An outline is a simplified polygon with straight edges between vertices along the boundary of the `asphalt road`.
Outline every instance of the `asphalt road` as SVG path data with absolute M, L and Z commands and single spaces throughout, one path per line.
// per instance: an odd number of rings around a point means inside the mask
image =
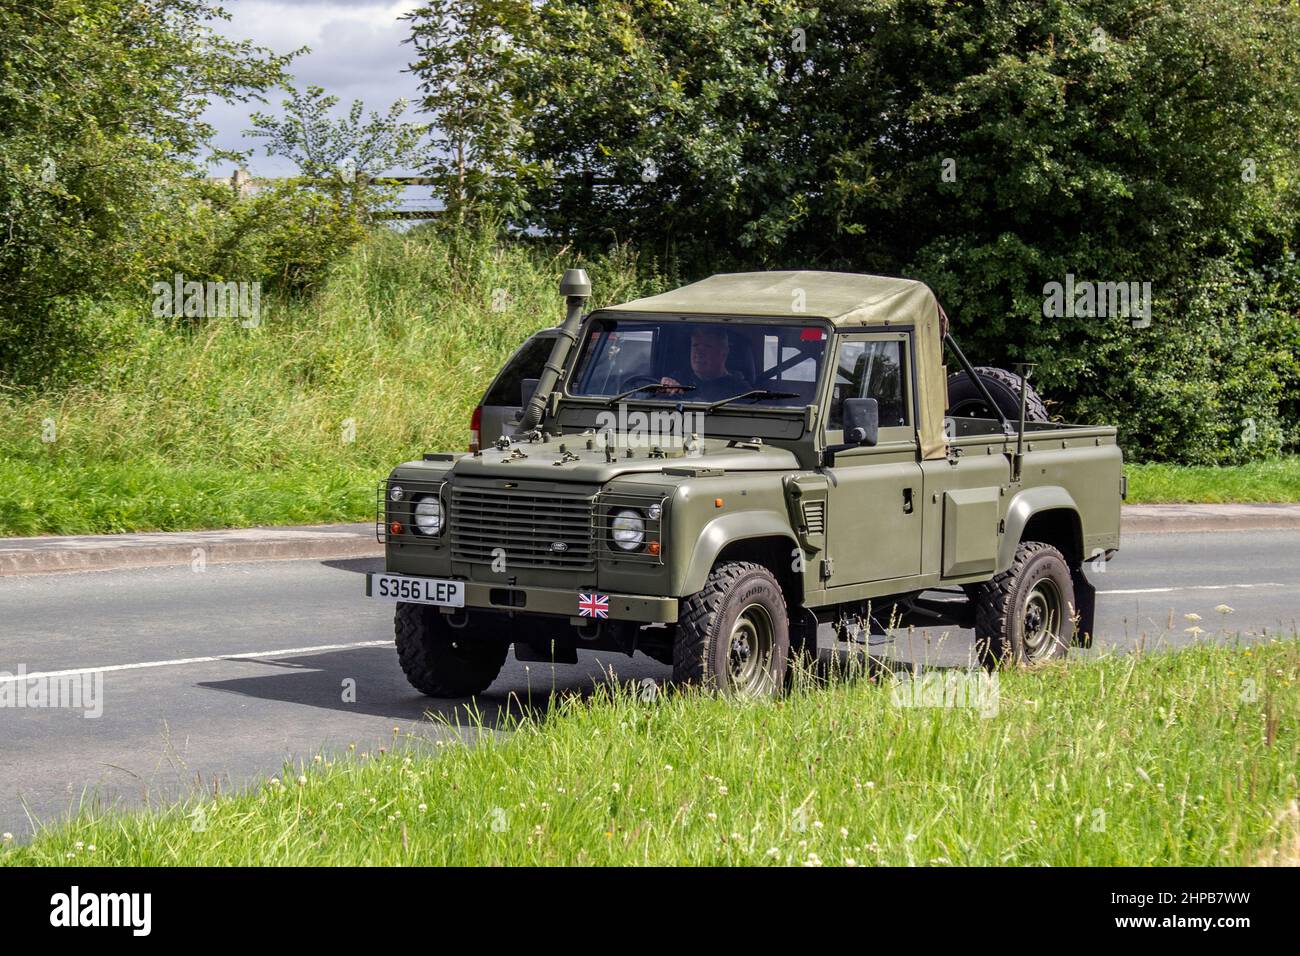
M 201 573 L 185 567 L 55 574 L 0 578 L 0 685 L 8 672 L 102 671 L 101 716 L 85 717 L 82 709 L 0 706 L 0 830 L 21 839 L 86 802 L 98 805 L 158 803 L 200 788 L 227 790 L 353 744 L 366 751 L 412 737 L 421 743 L 457 733 L 442 721 L 466 717 L 466 702 L 434 702 L 411 689 L 400 672 L 391 643 L 392 606 L 364 600 L 362 571 L 380 566 L 377 559 L 211 564 Z M 1097 648 L 1175 646 L 1196 639 L 1184 629 L 1195 626 L 1222 637 L 1295 633 L 1300 614 L 1300 530 L 1128 535 L 1117 559 L 1091 578 L 1099 588 Z M 499 679 L 475 704 L 490 724 L 515 700 L 544 702 L 552 689 L 588 693 L 600 680 L 665 680 L 669 669 L 644 657 L 586 653 L 578 665 L 507 664 Z M 962 666 L 970 658 L 970 633 L 921 631 L 871 639 L 871 655 Z

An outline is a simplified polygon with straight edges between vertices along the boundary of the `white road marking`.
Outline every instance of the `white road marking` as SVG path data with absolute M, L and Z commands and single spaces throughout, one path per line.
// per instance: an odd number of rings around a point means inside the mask
M 1125 595 L 1200 590 L 1224 590 L 1285 587 L 1292 586 L 1300 590 L 1300 585 L 1289 585 L 1271 582 L 1267 583 L 1216 585 L 1205 585 L 1127 589 L 1098 590 L 1097 594 L 1114 594 Z
M 334 644 L 189 658 L 70 669 L 58 671 L 25 673 L 20 675 L 0 673 L 0 684 L 13 683 L 38 679 L 58 678 L 77 675 L 178 666 L 234 660 L 245 660 L 326 651 L 354 649 L 371 647 L 392 646 L 392 640 L 379 640 L 342 644 Z

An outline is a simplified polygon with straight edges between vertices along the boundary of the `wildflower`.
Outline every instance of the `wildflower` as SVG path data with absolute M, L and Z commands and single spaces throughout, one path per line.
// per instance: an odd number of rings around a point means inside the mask
M 308 778 L 304 775 L 300 775 L 297 779 L 297 783 L 301 786 L 305 786 L 308 782 Z
M 673 768 L 671 764 L 667 764 L 663 767 L 665 771 L 670 772 L 674 769 Z
M 851 857 L 846 857 L 844 862 L 846 866 L 851 867 L 856 867 L 857 863 L 855 859 Z
M 808 857 L 804 862 L 803 865 L 807 867 L 819 867 L 823 864 L 816 853 L 810 853 Z
M 344 804 L 341 802 L 336 802 L 335 807 L 340 810 L 344 809 Z
M 612 789 L 616 792 L 620 792 L 621 788 L 621 784 L 617 782 L 612 783 Z
M 1201 621 L 1202 617 L 1198 614 L 1194 613 L 1188 613 L 1184 615 L 1185 620 L 1195 623 Z
M 917 834 L 909 833 L 905 837 L 905 842 L 910 843 L 914 842 L 917 838 Z
M 841 827 L 839 832 L 842 839 L 847 839 L 849 835 L 849 830 L 845 827 Z
M 718 787 L 718 793 L 724 796 L 728 794 L 728 788 L 724 785 Z
M 424 803 L 420 803 L 417 808 L 419 812 L 423 813 L 427 811 L 427 805 Z
M 86 848 L 91 852 L 95 852 L 96 850 L 96 846 L 95 844 L 91 844 Z
M 2 834 L 0 834 L 0 842 L 8 843 L 12 842 L 14 838 L 12 832 L 5 832 Z
M 823 829 L 824 825 L 821 820 L 815 820 L 812 825 L 814 829 Z
M 715 822 L 718 818 L 716 812 L 709 812 L 706 816 L 711 822 Z
M 766 851 L 766 855 L 771 858 L 777 858 L 780 854 L 780 850 L 776 847 L 771 847 Z
M 278 787 L 282 784 L 279 778 L 270 778 L 267 785 L 273 788 Z
M 1215 611 L 1225 616 L 1229 614 L 1233 613 L 1234 609 L 1230 606 L 1226 604 L 1220 604 L 1215 607 Z

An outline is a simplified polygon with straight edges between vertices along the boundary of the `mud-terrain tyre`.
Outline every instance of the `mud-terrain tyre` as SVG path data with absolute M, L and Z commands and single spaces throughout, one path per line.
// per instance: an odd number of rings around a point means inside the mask
M 982 664 L 991 669 L 1030 665 L 1064 657 L 1072 640 L 1075 628 L 1076 608 L 1072 577 L 1066 560 L 1056 548 L 1042 542 L 1024 542 L 1019 545 L 1010 568 L 987 582 L 977 585 L 974 590 L 976 649 Z
M 395 641 L 401 667 L 411 685 L 428 696 L 446 698 L 468 697 L 482 692 L 495 680 L 504 664 L 509 648 L 508 643 L 475 632 L 473 625 L 453 629 L 436 607 L 398 602 L 395 617 Z
M 783 690 L 790 652 L 789 617 L 780 584 L 767 568 L 750 562 L 728 562 L 715 566 L 701 590 L 682 601 L 673 648 L 673 679 L 680 684 L 693 684 L 727 695 L 757 697 L 777 696 Z
M 996 411 L 989 409 L 982 395 L 963 370 L 948 376 L 948 418 L 998 418 Z M 1006 370 L 994 367 L 974 367 L 975 372 L 1002 413 L 1012 422 L 1019 421 L 1020 381 L 1018 376 Z M 1026 422 L 1046 422 L 1050 420 L 1046 406 L 1032 386 L 1026 383 Z

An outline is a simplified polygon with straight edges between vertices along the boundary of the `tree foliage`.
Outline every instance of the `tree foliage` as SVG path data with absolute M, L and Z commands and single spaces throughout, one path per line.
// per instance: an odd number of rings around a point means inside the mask
M 899 0 L 540 0 L 495 21 L 509 54 L 414 65 L 428 87 L 496 92 L 510 119 L 480 130 L 481 173 L 524 185 L 526 204 L 515 220 L 588 248 L 620 239 L 675 255 L 695 276 L 726 268 L 833 268 L 917 277 L 934 286 L 970 353 L 987 362 L 1037 361 L 1039 381 L 1064 414 L 1118 422 L 1130 451 L 1194 461 L 1228 461 L 1297 446 L 1299 428 L 1284 399 L 1300 389 L 1293 352 L 1299 299 L 1290 253 L 1297 235 L 1300 10 L 1275 0 L 997 0 L 979 4 Z M 1044 316 L 1044 286 L 1069 274 L 1084 282 L 1151 282 L 1154 300 L 1150 328 L 1135 328 L 1124 317 Z M 461 19 L 486 30 L 500 4 L 465 0 Z M 414 30 L 437 34 L 440 27 L 421 10 Z M 1235 439 L 1254 422 L 1254 440 Z
M 158 257 L 157 233 L 188 214 L 188 203 L 176 203 L 175 182 L 198 171 L 193 160 L 214 134 L 201 117 L 206 104 L 214 98 L 244 102 L 282 80 L 289 57 L 220 36 L 210 24 L 225 13 L 205 0 L 0 0 L 0 261 L 0 380 L 38 381 L 88 355 L 94 344 L 84 305 L 124 287 L 143 285 Z

